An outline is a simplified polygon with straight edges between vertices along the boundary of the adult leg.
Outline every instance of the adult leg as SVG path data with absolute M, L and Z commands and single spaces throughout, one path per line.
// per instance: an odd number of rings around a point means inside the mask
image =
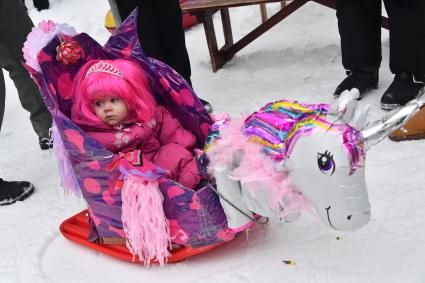
M 425 31 L 424 27 L 425 23 L 425 1 L 421 0 L 385 0 L 384 2 L 389 18 L 390 40 L 390 68 L 392 73 L 396 74 L 407 71 L 417 75 L 425 75 Z
M 368 90 L 372 88 L 377 88 L 378 78 L 378 70 L 380 65 L 381 59 L 381 0 L 337 0 L 336 3 L 337 10 L 338 26 L 341 39 L 341 46 L 342 62 L 349 76 L 337 87 L 334 94 L 337 98 L 344 90 L 349 90 L 353 88 L 357 88 L 362 96 Z
M 116 12 L 115 7 L 117 8 L 119 14 L 120 20 L 119 24 L 127 18 L 130 14 L 143 0 L 109 0 L 109 2 L 112 12 L 114 13 Z
M 154 58 L 163 62 L 175 68 L 168 60 L 168 56 L 166 56 L 166 51 L 163 44 L 160 39 L 162 38 L 162 30 L 160 30 L 160 22 L 164 20 L 157 10 L 155 2 L 161 0 L 140 0 L 138 7 L 138 22 L 137 20 L 138 34 L 139 38 L 142 48 L 147 56 Z M 168 1 L 172 2 L 175 0 L 169 0 Z M 166 5 L 172 5 L 171 3 Z M 175 70 L 178 72 L 180 70 Z
M 30 119 L 35 132 L 40 137 L 48 137 L 48 132 L 52 122 L 52 118 L 43 101 L 38 88 L 34 82 L 30 77 L 29 74 L 22 64 L 24 60 L 21 49 L 33 25 L 24 5 L 21 1 L 15 1 L 3 0 L 5 4 L 1 17 L 1 23 L 7 27 L 0 30 L 0 42 L 3 47 L 0 54 L 0 65 L 9 72 L 9 76 L 13 81 L 17 89 L 20 101 L 24 109 L 30 112 Z
M 404 105 L 409 101 L 417 97 L 421 88 L 425 87 L 425 31 L 423 27 L 424 23 L 425 7 L 425 1 L 421 0 L 385 0 L 384 2 L 389 17 L 390 39 L 390 69 L 395 75 L 394 80 L 382 96 L 381 101 L 381 108 L 385 110 L 390 110 L 400 106 Z
M 189 58 L 186 47 L 184 29 L 182 23 L 182 15 L 179 0 L 153 0 L 157 18 L 158 20 L 158 36 L 165 58 L 165 62 L 172 67 L 186 79 L 190 83 L 191 70 Z
M 381 0 L 336 0 L 338 26 L 341 39 L 342 62 L 346 70 L 367 70 L 379 68 L 381 57 Z

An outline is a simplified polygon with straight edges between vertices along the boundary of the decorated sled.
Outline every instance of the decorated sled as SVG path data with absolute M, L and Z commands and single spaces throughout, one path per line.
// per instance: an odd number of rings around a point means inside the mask
M 216 193 L 207 185 L 201 186 L 195 191 L 166 178 L 162 169 L 158 168 L 147 160 L 143 160 L 144 167 L 132 165 L 130 154 L 115 155 L 101 146 L 70 120 L 72 82 L 75 75 L 84 63 L 93 59 L 127 58 L 138 63 L 145 71 L 157 102 L 167 108 L 182 125 L 196 136 L 199 150 L 199 158 L 201 164 L 203 156 L 201 152 L 212 120 L 190 87 L 184 79 L 168 66 L 143 54 L 136 33 L 136 13 L 132 13 L 103 47 L 86 34 L 78 34 L 70 27 L 43 21 L 29 36 L 24 48 L 27 67 L 39 86 L 42 95 L 54 121 L 53 137 L 63 187 L 82 195 L 88 204 L 87 218 L 81 217 L 81 214 L 63 224 L 61 230 L 66 237 L 80 243 L 84 242 L 104 252 L 110 249 L 104 243 L 117 241 L 125 243 L 126 234 L 122 219 L 122 208 L 125 203 L 120 192 L 128 176 L 155 181 L 163 199 L 164 214 L 168 221 L 169 243 L 165 242 L 171 251 L 164 255 L 158 262 L 172 262 L 208 249 L 233 238 L 235 234 L 227 228 L 226 218 Z M 143 254 L 137 247 L 137 243 L 127 244 L 132 253 L 131 257 L 146 263 L 157 262 L 154 256 Z M 72 223 L 76 223 L 87 228 L 84 233 L 74 233 Z
M 86 34 L 78 34 L 67 26 L 44 21 L 30 34 L 24 48 L 24 55 L 28 69 L 38 84 L 55 124 L 53 129 L 54 145 L 59 164 L 62 186 L 82 195 L 87 202 L 88 209 L 65 221 L 61 226 L 62 233 L 69 239 L 104 253 L 121 259 L 148 264 L 174 262 L 208 250 L 233 239 L 237 233 L 245 230 L 258 220 L 258 216 L 277 217 L 292 221 L 308 201 L 325 224 L 336 230 L 354 230 L 366 224 L 371 217 L 365 179 L 365 159 L 366 149 L 406 122 L 423 104 L 423 98 L 413 101 L 390 116 L 366 125 L 367 109 L 358 107 L 358 91 L 345 92 L 334 104 L 305 104 L 284 99 L 268 104 L 246 118 L 230 120 L 226 118 L 212 120 L 186 81 L 167 65 L 144 55 L 137 39 L 134 11 L 103 47 Z M 183 126 L 197 137 L 199 161 L 203 168 L 210 167 L 211 180 L 193 190 L 167 178 L 167 174 L 148 160 L 143 159 L 142 165 L 135 165 L 132 153 L 114 154 L 101 146 L 69 119 L 72 101 L 71 92 L 73 78 L 81 66 L 90 59 L 126 58 L 137 62 L 145 71 L 158 104 L 166 107 Z M 166 219 L 165 237 L 161 238 L 149 230 L 153 215 L 139 202 L 147 196 L 149 203 L 156 203 Z M 146 180 L 157 185 L 148 187 L 143 186 Z

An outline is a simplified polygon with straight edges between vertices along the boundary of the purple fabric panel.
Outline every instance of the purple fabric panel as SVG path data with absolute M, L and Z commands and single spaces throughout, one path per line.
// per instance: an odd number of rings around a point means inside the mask
M 160 183 L 160 188 L 164 196 L 164 211 L 170 222 L 171 229 L 171 235 L 174 242 L 188 246 L 195 247 L 203 246 L 223 242 L 223 239 L 219 236 L 221 232 L 227 228 L 227 222 L 226 217 L 220 203 L 218 196 L 209 187 L 204 187 L 197 191 L 186 188 L 173 181 L 168 180 Z
M 227 219 L 221 206 L 219 197 L 213 190 L 208 187 L 204 187 L 196 192 L 202 209 L 198 211 L 202 226 L 200 231 L 198 235 L 200 236 L 199 240 L 192 245 L 197 246 L 205 245 L 202 243 L 207 243 L 211 244 L 228 240 L 220 236 L 220 234 L 227 230 Z
M 80 188 L 82 188 L 82 194 L 91 209 L 90 214 L 95 225 L 96 225 L 98 235 L 102 237 L 120 237 L 123 233 L 117 231 L 122 230 L 121 215 L 121 195 L 119 190 L 115 192 L 110 189 L 109 178 L 120 174 L 117 169 L 107 173 L 105 167 L 109 165 L 113 158 L 112 153 L 104 149 L 95 141 L 89 137 L 71 121 L 62 115 L 54 115 L 54 118 L 63 139 L 67 153 L 77 177 Z M 72 136 L 68 131 L 72 131 Z M 82 141 L 81 145 L 78 141 Z

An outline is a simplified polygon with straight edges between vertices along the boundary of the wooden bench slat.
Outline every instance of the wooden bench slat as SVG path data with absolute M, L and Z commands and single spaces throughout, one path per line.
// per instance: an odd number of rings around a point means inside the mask
M 249 5 L 273 3 L 274 2 L 279 2 L 282 0 L 188 0 L 183 2 L 181 6 L 182 12 L 189 12 L 189 13 L 193 12 L 209 10 L 215 10 L 225 8 L 244 6 Z

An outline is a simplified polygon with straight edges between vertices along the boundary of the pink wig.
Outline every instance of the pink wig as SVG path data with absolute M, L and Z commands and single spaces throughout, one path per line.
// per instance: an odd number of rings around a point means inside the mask
M 146 122 L 151 118 L 156 104 L 151 92 L 145 73 L 138 64 L 129 60 L 117 59 L 115 60 L 93 60 L 88 62 L 80 69 L 75 78 L 72 92 L 73 102 L 71 113 L 71 117 L 74 122 L 81 126 L 98 127 L 103 124 L 100 119 L 96 116 L 93 107 L 93 102 L 98 99 L 102 99 L 108 96 L 113 96 L 121 98 L 126 102 L 128 110 L 128 121 Z M 111 65 L 118 69 L 120 75 L 106 72 L 96 71 L 87 73 L 93 65 L 100 62 L 103 62 Z

